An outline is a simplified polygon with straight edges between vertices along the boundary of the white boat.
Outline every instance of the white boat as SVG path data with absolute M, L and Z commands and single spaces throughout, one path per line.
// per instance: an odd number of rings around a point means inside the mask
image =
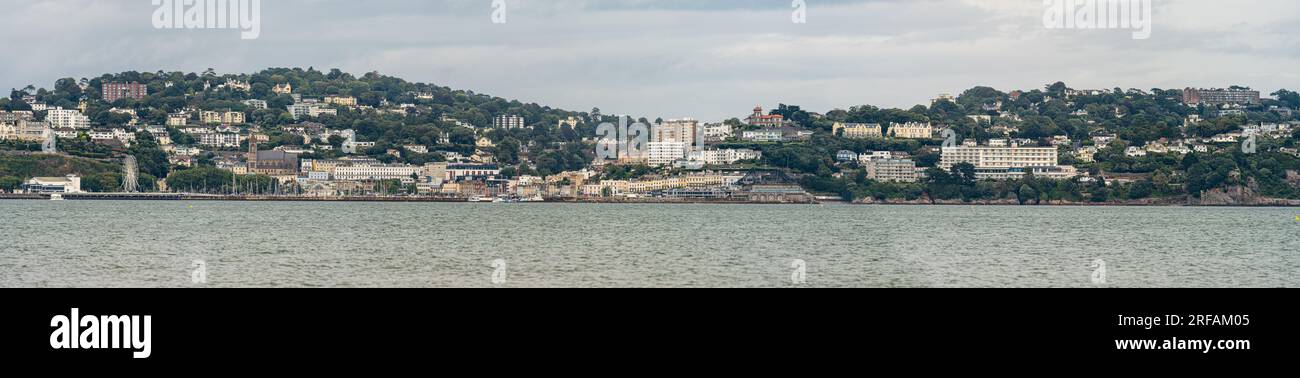
M 57 193 L 52 193 L 50 196 L 50 200 L 53 201 L 63 201 L 65 200 L 62 195 L 63 194 Z
M 545 198 L 540 195 L 536 195 L 532 197 L 531 197 L 526 200 L 528 202 L 545 202 Z
M 476 196 L 472 196 L 468 198 L 467 202 L 475 203 L 480 202 L 482 202 L 482 199 L 480 197 Z

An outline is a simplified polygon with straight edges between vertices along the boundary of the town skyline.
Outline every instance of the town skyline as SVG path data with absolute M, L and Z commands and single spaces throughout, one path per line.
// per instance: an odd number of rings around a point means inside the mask
M 1042 27 L 1042 2 L 894 1 L 808 1 L 807 24 L 792 24 L 788 2 L 730 2 L 726 3 L 599 1 L 510 2 L 508 23 L 493 24 L 490 2 L 382 2 L 359 7 L 347 2 L 263 2 L 261 38 L 244 41 L 231 30 L 159 30 L 152 27 L 150 3 L 103 3 L 77 1 L 22 3 L 0 23 L 9 45 L 28 52 L 23 58 L 0 63 L 0 88 L 20 88 L 69 76 L 79 77 L 151 67 L 197 73 L 211 67 L 219 73 L 250 72 L 266 67 L 337 67 L 350 72 L 375 72 L 574 110 L 598 107 L 609 113 L 718 121 L 735 116 L 723 110 L 789 102 L 820 111 L 866 104 L 905 109 L 928 101 L 939 94 L 982 85 L 1004 90 L 1037 88 L 1061 80 L 1077 88 L 1163 88 L 1248 86 L 1267 94 L 1281 88 L 1300 88 L 1300 77 L 1288 70 L 1299 61 L 1289 38 L 1296 28 L 1295 3 L 1261 0 L 1227 11 L 1205 1 L 1183 1 L 1155 6 L 1152 38 L 1134 41 L 1124 30 L 1050 30 Z M 61 24 L 82 37 L 60 40 L 61 49 L 43 48 L 51 42 L 32 34 L 38 24 Z
M 1061 82 L 1025 92 L 976 87 L 909 109 L 883 109 L 868 105 L 820 113 L 787 103 L 715 124 L 688 119 L 646 121 L 647 125 L 599 111 L 571 111 L 370 73 L 358 76 L 338 70 L 272 68 L 249 74 L 123 72 L 90 79 L 61 79 L 52 90 L 26 88 L 0 100 L 0 139 L 11 152 L 0 187 L 28 199 L 63 193 L 81 196 L 83 175 L 90 175 L 85 190 L 100 195 L 163 193 L 171 198 L 211 197 L 239 200 L 255 195 L 279 199 L 325 198 L 382 199 L 398 196 L 411 201 L 679 201 L 807 203 L 823 200 L 868 203 L 937 202 L 1171 204 L 1225 203 L 1220 193 L 1264 184 L 1263 192 L 1229 196 L 1230 203 L 1291 204 L 1300 181 L 1295 140 L 1300 138 L 1300 94 L 1282 89 L 1274 99 L 1248 88 L 1117 90 L 1074 89 Z M 1251 176 L 1243 180 L 1230 174 L 1234 168 Z

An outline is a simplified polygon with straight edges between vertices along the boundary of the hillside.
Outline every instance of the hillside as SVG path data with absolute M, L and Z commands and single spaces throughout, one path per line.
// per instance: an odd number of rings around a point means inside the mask
M 869 105 L 815 112 L 782 103 L 769 111 L 815 133 L 808 140 L 776 143 L 750 143 L 733 136 L 716 147 L 758 150 L 764 157 L 748 167 L 786 170 L 810 190 L 840 195 L 848 199 L 873 198 L 1000 199 L 1034 197 L 1028 202 L 1087 199 L 1097 201 L 1200 196 L 1202 192 L 1252 183 L 1260 196 L 1300 199 L 1295 180 L 1300 161 L 1294 152 L 1300 129 L 1259 139 L 1259 154 L 1242 154 L 1233 143 L 1208 143 L 1207 139 L 1265 124 L 1300 125 L 1294 109 L 1300 108 L 1300 94 L 1283 89 L 1253 104 L 1231 108 L 1184 104 L 1181 89 L 1127 89 L 1075 90 L 1058 81 L 1041 89 L 1005 91 L 980 86 L 909 109 L 884 109 Z M 165 125 L 169 114 L 182 111 L 238 111 L 269 140 L 258 144 L 261 149 L 327 144 L 302 158 L 335 158 L 345 155 L 337 149 L 339 140 L 305 142 L 302 134 L 288 129 L 314 125 L 327 130 L 355 129 L 359 140 L 376 144 L 358 153 L 388 163 L 422 164 L 444 159 L 447 152 L 470 156 L 482 151 L 503 165 L 504 176 L 544 176 L 587 168 L 594 157 L 592 141 L 596 123 L 618 121 L 594 108 L 589 112 L 572 111 L 423 83 L 415 83 L 373 72 L 358 76 L 335 69 L 325 72 L 309 68 L 273 68 L 250 74 L 159 72 L 126 72 L 82 79 L 60 78 L 51 89 L 31 87 L 13 90 L 8 98 L 0 99 L 0 110 L 30 110 L 29 102 L 40 102 L 52 107 L 76 108 L 83 103 L 93 125 L 122 128 L 133 117 L 109 109 L 134 110 L 140 124 Z M 1024 182 L 975 182 L 959 172 L 932 172 L 939 160 L 940 139 L 850 139 L 831 133 L 835 122 L 885 124 L 917 122 L 953 130 L 958 138 L 983 144 L 992 139 L 1011 139 L 1028 146 L 1060 146 L 1061 165 L 1072 165 L 1091 178 L 1120 177 L 1113 187 L 1098 180 L 1054 182 L 1027 177 Z M 921 183 L 901 184 L 870 181 L 858 164 L 835 161 L 840 152 L 893 151 L 912 157 L 920 169 L 932 168 Z M 103 148 L 86 139 L 61 142 L 67 152 L 88 158 L 115 159 L 130 153 L 140 160 L 142 171 L 159 178 L 183 168 L 170 166 L 159 145 L 140 132 L 142 142 L 128 150 Z M 355 100 L 355 105 L 331 106 L 336 113 L 297 120 L 285 107 L 307 99 L 326 99 L 333 95 Z M 109 82 L 139 82 L 149 87 L 147 97 L 104 102 L 100 89 Z M 494 117 L 520 116 L 528 128 L 492 128 Z M 1176 155 L 1151 146 L 1183 145 L 1205 147 L 1203 152 Z M 243 150 L 243 146 L 206 152 L 197 162 L 209 167 L 216 153 Z M 182 146 L 194 143 L 193 138 L 169 127 L 172 139 Z M 754 128 L 735 118 L 725 121 L 740 131 Z M 1132 155 L 1125 151 L 1149 146 L 1153 154 Z M 400 150 L 409 145 L 429 147 L 427 153 Z M 246 100 L 266 101 L 266 109 L 250 107 Z M 23 177 L 28 173 L 4 170 L 0 175 Z M 1095 149 L 1087 160 L 1079 156 L 1080 149 Z
M 121 188 L 121 165 L 86 158 L 52 155 L 31 155 L 12 151 L 10 152 L 0 152 L 0 189 L 7 190 L 12 190 L 20 183 L 31 177 L 58 177 L 73 174 L 83 177 L 83 189 L 90 191 L 111 191 Z M 153 187 L 151 183 L 146 187 Z

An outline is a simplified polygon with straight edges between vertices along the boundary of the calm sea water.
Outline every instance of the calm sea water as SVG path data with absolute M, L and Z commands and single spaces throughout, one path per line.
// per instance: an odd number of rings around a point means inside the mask
M 1095 259 L 1106 263 L 1106 287 L 1300 287 L 1300 210 L 1277 208 L 1153 208 L 912 206 L 487 204 L 0 201 L 0 213 L 7 216 L 0 228 L 0 287 L 192 287 L 192 262 L 204 260 L 209 287 L 793 287 L 794 260 L 806 262 L 806 287 L 1091 287 Z M 504 283 L 494 284 L 492 275 L 503 272 Z M 503 271 L 492 265 L 499 258 L 506 263 Z

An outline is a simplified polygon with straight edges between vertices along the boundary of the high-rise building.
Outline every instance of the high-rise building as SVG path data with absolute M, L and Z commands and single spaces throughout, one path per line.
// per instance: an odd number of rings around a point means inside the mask
M 1014 145 L 1008 146 L 975 146 L 971 145 L 942 148 L 942 155 L 938 167 L 949 171 L 957 164 L 965 162 L 974 165 L 977 179 L 1003 180 L 1019 178 L 1028 173 L 1033 173 L 1036 177 L 1056 179 L 1068 179 L 1078 176 L 1077 170 L 1072 166 L 1060 166 L 1058 162 L 1058 149 L 1053 147 L 1021 147 Z
M 493 124 L 495 128 L 509 129 L 522 128 L 526 127 L 526 125 L 524 117 L 513 115 L 500 115 L 495 118 Z
M 63 128 L 86 129 L 90 128 L 90 122 L 89 118 L 76 109 L 62 109 L 60 106 L 47 111 L 46 120 L 53 128 Z
M 647 163 L 652 166 L 664 166 L 685 158 L 687 154 L 687 144 L 683 142 L 651 142 L 647 144 Z
M 1212 105 L 1235 104 L 1256 104 L 1260 103 L 1261 96 L 1259 91 L 1239 89 L 1200 89 L 1186 88 L 1183 92 L 1183 99 L 1185 104 L 1192 105 L 1197 105 L 1201 104 Z
M 105 102 L 114 102 L 120 99 L 129 98 L 139 100 L 147 96 L 147 86 L 143 84 L 134 82 L 130 83 L 104 83 L 102 87 L 102 96 Z
M 956 164 L 964 162 L 972 164 L 977 168 L 1020 168 L 1042 166 L 1058 166 L 1058 149 L 1050 147 L 1021 147 L 1015 146 L 1003 147 L 981 146 L 958 146 L 942 148 L 942 154 L 939 168 L 949 170 Z
M 899 182 L 912 183 L 918 180 L 915 161 L 908 159 L 874 159 L 869 160 L 864 163 L 867 173 L 867 178 L 873 180 L 884 182 Z
M 650 134 L 652 142 L 680 142 L 685 143 L 688 148 L 695 145 L 698 133 L 702 132 L 700 124 L 697 120 L 689 118 L 675 120 L 669 120 L 658 124 L 651 128 Z

